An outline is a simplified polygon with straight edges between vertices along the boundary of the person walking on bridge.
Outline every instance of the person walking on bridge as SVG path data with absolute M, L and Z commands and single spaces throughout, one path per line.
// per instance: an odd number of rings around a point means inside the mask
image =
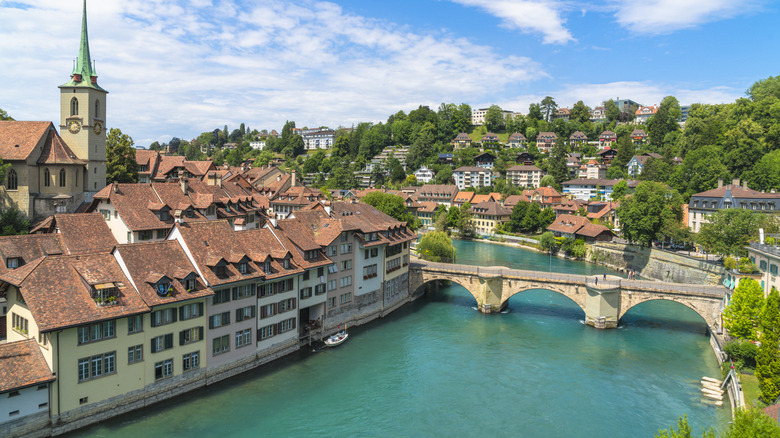
M 595 285 L 598 285 L 598 276 L 596 276 L 595 279 Z

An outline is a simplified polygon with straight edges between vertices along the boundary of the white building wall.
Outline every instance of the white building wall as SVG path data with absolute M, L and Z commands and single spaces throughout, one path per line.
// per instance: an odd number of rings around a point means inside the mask
M 25 416 L 42 412 L 48 412 L 49 408 L 49 384 L 43 384 L 21 389 L 22 390 L 8 392 L 0 394 L 0 423 L 16 420 Z

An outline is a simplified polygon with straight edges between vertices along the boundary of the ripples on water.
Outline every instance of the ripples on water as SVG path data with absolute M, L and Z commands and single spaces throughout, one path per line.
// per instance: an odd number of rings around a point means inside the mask
M 468 291 L 458 286 L 448 286 L 429 293 L 426 297 L 374 323 L 350 329 L 350 341 L 335 349 L 313 352 L 308 349 L 238 377 L 82 431 L 78 435 L 122 437 L 154 436 L 287 437 L 419 436 L 560 437 L 652 437 L 657 430 L 676 423 L 677 416 L 687 413 L 695 435 L 705 426 L 727 424 L 729 409 L 711 407 L 701 400 L 698 380 L 702 375 L 717 376 L 719 371 L 699 316 L 683 306 L 667 302 L 649 302 L 635 307 L 621 321 L 620 330 L 598 330 L 583 325 L 584 312 L 567 298 L 545 290 L 526 291 L 511 298 L 506 311 L 499 315 L 481 315 Z M 550 262 L 542 256 L 498 246 L 459 242 L 459 261 L 463 261 L 471 246 L 480 260 L 519 260 L 527 264 Z M 560 261 L 563 270 L 589 274 L 604 272 L 600 266 Z

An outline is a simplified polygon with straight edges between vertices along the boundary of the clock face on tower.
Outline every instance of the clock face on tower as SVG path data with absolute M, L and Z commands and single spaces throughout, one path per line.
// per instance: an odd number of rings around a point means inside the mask
M 75 134 L 79 132 L 81 128 L 81 122 L 78 120 L 73 120 L 67 123 L 69 124 L 67 125 L 68 129 L 71 133 Z
M 95 133 L 95 134 L 99 135 L 102 133 L 103 127 L 101 122 L 97 121 L 95 122 L 94 123 L 93 129 Z

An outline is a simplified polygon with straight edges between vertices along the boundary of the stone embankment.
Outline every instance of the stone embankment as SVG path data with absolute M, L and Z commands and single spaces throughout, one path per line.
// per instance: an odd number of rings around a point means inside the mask
M 633 270 L 643 277 L 667 282 L 720 285 L 725 271 L 723 266 L 677 253 L 632 245 L 613 243 L 598 243 L 591 246 L 590 261 L 623 270 Z

